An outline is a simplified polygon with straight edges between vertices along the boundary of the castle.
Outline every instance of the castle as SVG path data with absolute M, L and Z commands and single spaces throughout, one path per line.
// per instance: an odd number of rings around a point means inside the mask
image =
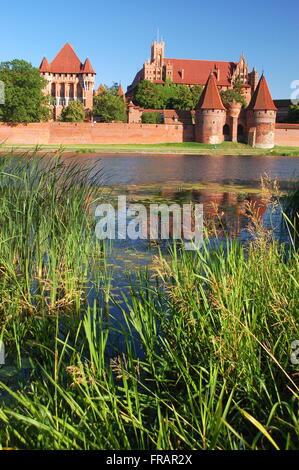
M 234 142 L 241 141 L 260 148 L 272 148 L 274 144 L 276 115 L 277 109 L 274 104 L 264 74 L 258 82 L 258 75 L 256 71 L 248 72 L 248 66 L 243 55 L 239 62 L 226 62 L 174 59 L 168 59 L 164 57 L 164 42 L 153 42 L 152 47 L 152 53 L 151 60 L 146 62 L 136 76 L 133 82 L 128 88 L 127 97 L 129 101 L 139 82 L 144 79 L 163 85 L 168 78 L 175 84 L 185 84 L 192 87 L 197 84 L 205 86 L 195 112 L 193 140 L 203 143 L 218 144 L 226 140 Z M 103 91 L 102 85 L 94 92 L 95 73 L 88 58 L 83 64 L 79 59 L 70 45 L 66 44 L 50 64 L 45 57 L 40 66 L 41 75 L 47 82 L 44 92 L 52 96 L 53 100 L 53 120 L 59 120 L 62 109 L 74 100 L 79 100 L 83 103 L 86 113 L 87 120 L 91 118 L 91 112 L 93 104 L 93 97 Z M 233 88 L 235 82 L 239 77 L 248 106 L 243 110 L 241 104 L 235 102 L 225 106 L 221 100 L 220 91 Z M 142 113 L 149 110 L 143 110 L 129 103 L 128 108 L 128 123 L 140 123 Z M 192 124 L 192 120 L 188 123 L 175 118 L 171 124 Z M 119 85 L 118 94 L 123 97 L 123 90 Z M 165 116 L 167 110 L 161 110 Z M 189 114 L 191 119 L 191 112 L 184 112 Z
M 241 109 L 241 103 L 232 103 L 226 107 L 222 103 L 214 73 L 210 74 L 196 110 L 195 131 L 195 141 L 203 143 L 219 144 L 225 140 L 245 142 L 254 147 L 261 148 L 271 148 L 274 146 L 276 115 L 277 109 L 274 104 L 264 75 L 263 74 L 256 88 L 249 104 L 247 108 Z
M 165 43 L 154 41 L 151 46 L 151 59 L 144 63 L 142 69 L 138 71 L 131 85 L 128 86 L 126 97 L 132 97 L 135 89 L 140 81 L 144 80 L 148 80 L 154 83 L 164 84 L 166 80 L 170 80 L 175 84 L 184 84 L 189 86 L 200 85 L 204 86 L 210 72 L 214 73 L 219 91 L 224 91 L 233 87 L 238 78 L 242 84 L 243 93 L 248 104 L 249 103 L 258 83 L 258 74 L 254 69 L 250 72 L 243 54 L 238 62 L 211 61 L 203 60 L 192 60 L 165 58 Z
M 44 56 L 39 69 L 41 74 L 47 83 L 43 93 L 52 96 L 53 120 L 59 120 L 62 109 L 72 101 L 77 100 L 81 101 L 86 111 L 87 117 L 89 116 L 93 105 L 93 89 L 95 81 L 95 73 L 88 57 L 84 63 L 80 61 L 71 45 L 66 43 L 50 64 Z

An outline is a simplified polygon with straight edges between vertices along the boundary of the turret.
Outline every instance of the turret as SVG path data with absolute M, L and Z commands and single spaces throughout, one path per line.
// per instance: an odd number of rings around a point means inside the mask
M 270 93 L 267 82 L 263 74 L 260 80 L 253 95 L 250 103 L 247 109 L 247 119 L 248 127 L 250 130 L 250 134 L 255 136 L 250 138 L 252 145 L 258 148 L 273 148 L 275 143 L 275 126 L 277 109 L 275 106 Z
M 223 128 L 226 117 L 226 110 L 223 104 L 218 90 L 214 73 L 211 72 L 207 81 L 207 82 L 196 109 L 195 138 L 197 142 L 214 144 L 218 144 L 224 141 Z

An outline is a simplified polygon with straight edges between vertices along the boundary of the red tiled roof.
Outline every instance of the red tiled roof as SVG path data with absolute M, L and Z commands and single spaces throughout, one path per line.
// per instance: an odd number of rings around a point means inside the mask
M 104 85 L 102 84 L 100 84 L 98 88 L 97 89 L 96 91 L 95 89 L 95 93 L 98 94 L 104 93 L 105 91 L 106 90 Z
M 142 69 L 138 71 L 132 83 L 128 88 L 132 88 L 131 89 L 135 88 L 138 84 L 138 83 L 144 79 L 143 74 L 143 69 Z
M 89 73 L 95 74 L 95 72 L 93 68 L 89 59 L 87 58 L 85 61 L 84 65 L 83 66 L 83 72 L 88 73 Z
M 214 73 L 210 73 L 210 74 L 197 106 L 197 109 L 215 109 L 226 110 L 222 102 L 217 86 L 216 79 Z
M 121 85 L 119 85 L 118 88 L 117 94 L 122 97 L 124 97 L 124 93 L 123 89 Z
M 43 72 L 48 71 L 54 73 L 76 73 L 95 73 L 88 58 L 86 60 L 83 66 L 80 60 L 74 51 L 73 47 L 67 42 L 49 65 L 48 60 L 44 58 L 42 62 L 40 67 L 40 71 Z M 44 69 L 48 66 L 48 70 Z
M 46 58 L 44 57 L 41 63 L 39 68 L 41 72 L 49 72 L 50 70 L 50 66 Z
M 263 74 L 253 95 L 249 105 L 247 109 L 258 110 L 277 110 L 272 99 L 270 91 L 266 80 Z
M 214 61 L 198 60 L 174 59 L 165 58 L 164 63 L 166 66 L 169 62 L 173 67 L 173 83 L 188 84 L 192 85 L 197 84 L 203 85 L 205 84 L 210 73 L 218 68 L 219 70 L 219 81 L 217 81 L 217 85 L 222 86 L 230 86 L 231 84 L 230 79 L 234 70 L 235 70 L 237 63 L 233 62 Z

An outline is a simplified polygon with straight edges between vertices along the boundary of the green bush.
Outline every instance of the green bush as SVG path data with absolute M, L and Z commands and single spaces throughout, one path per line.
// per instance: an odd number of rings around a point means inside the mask
M 142 123 L 149 124 L 162 124 L 162 116 L 160 112 L 144 112 L 142 115 L 141 119 Z
M 85 118 L 85 111 L 82 103 L 78 100 L 71 102 L 68 106 L 63 109 L 61 113 L 61 121 L 70 122 L 83 122 Z

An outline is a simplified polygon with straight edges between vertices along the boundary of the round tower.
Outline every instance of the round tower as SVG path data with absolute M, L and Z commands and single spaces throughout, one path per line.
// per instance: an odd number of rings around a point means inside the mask
M 247 118 L 248 128 L 250 131 L 255 130 L 255 141 L 253 145 L 258 148 L 262 148 L 266 149 L 273 148 L 275 144 L 275 128 L 277 107 L 276 109 L 270 93 L 267 82 L 263 74 L 254 93 L 251 101 L 247 109 Z
M 218 90 L 214 73 L 210 73 L 209 77 L 196 109 L 195 134 L 195 141 L 202 143 L 217 144 L 222 143 L 224 139 L 223 128 L 226 118 L 226 110 L 223 104 Z

